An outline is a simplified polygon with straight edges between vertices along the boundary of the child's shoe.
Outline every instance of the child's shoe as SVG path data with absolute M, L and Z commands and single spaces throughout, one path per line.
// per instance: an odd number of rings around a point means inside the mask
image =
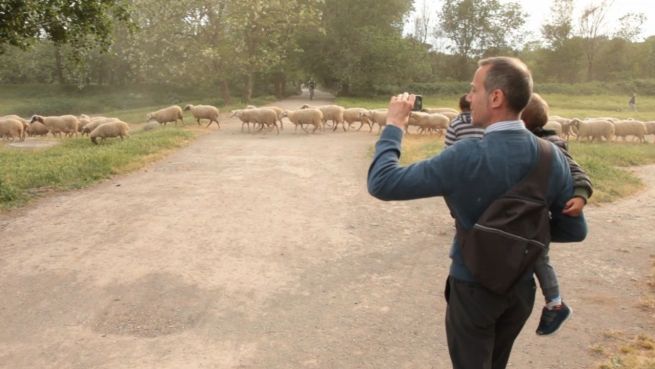
M 567 306 L 563 301 L 561 304 L 550 309 L 546 307 L 543 308 L 542 313 L 538 327 L 536 331 L 536 335 L 550 335 L 555 333 L 562 327 L 563 323 L 571 317 L 572 313 L 572 309 Z

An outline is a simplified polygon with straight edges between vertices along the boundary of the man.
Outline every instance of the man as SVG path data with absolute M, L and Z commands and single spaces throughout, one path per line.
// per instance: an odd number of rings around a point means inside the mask
M 447 147 L 462 139 L 469 138 L 482 138 L 484 133 L 484 129 L 480 127 L 476 127 L 472 125 L 471 121 L 470 104 L 468 100 L 468 94 L 461 96 L 459 101 L 459 105 L 461 113 L 456 117 L 453 120 L 448 126 L 444 142 Z
M 636 93 L 633 93 L 629 101 L 629 107 L 631 111 L 636 111 Z
M 471 107 L 472 124 L 485 128 L 484 138 L 477 140 L 461 140 L 438 155 L 403 168 L 398 163 L 403 132 L 414 102 L 414 97 L 406 93 L 391 98 L 387 118 L 387 125 L 376 145 L 376 152 L 368 174 L 368 190 L 374 196 L 383 200 L 406 200 L 443 195 L 457 221 L 464 230 L 469 230 L 488 206 L 528 174 L 538 161 L 538 140 L 525 127 L 519 116 L 532 94 L 532 78 L 526 66 L 518 59 L 502 57 L 481 60 L 473 79 L 468 97 Z M 535 289 L 532 269 L 528 271 L 507 293 L 497 294 L 481 286 L 464 263 L 460 246 L 455 236 L 450 254 L 452 260 L 447 285 L 446 330 L 450 356 L 454 368 L 505 368 L 514 342 L 534 307 Z M 566 160 L 559 150 L 553 149 L 549 183 L 546 198 L 552 217 L 550 223 L 552 242 L 574 242 L 584 240 L 587 231 L 584 217 L 571 217 L 561 212 L 573 192 L 572 179 Z

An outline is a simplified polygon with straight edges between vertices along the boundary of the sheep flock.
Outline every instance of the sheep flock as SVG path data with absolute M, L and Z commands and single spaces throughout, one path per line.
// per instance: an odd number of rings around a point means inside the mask
M 369 132 L 374 132 L 376 124 L 378 134 L 386 123 L 387 110 L 358 107 L 344 107 L 337 105 L 310 106 L 306 104 L 290 110 L 272 106 L 257 107 L 250 105 L 230 112 L 229 116 L 238 119 L 241 124 L 241 132 L 262 133 L 274 132 L 278 134 L 283 130 L 285 121 L 294 128 L 293 133 L 297 133 L 299 128 L 306 133 L 313 134 L 329 131 L 336 131 L 340 125 L 343 131 L 360 131 L 365 125 Z M 23 141 L 28 137 L 52 135 L 57 138 L 87 136 L 94 145 L 111 138 L 129 138 L 130 125 L 115 117 L 77 115 L 46 116 L 35 115 L 28 119 L 15 115 L 0 116 L 0 138 L 7 141 Z M 596 142 L 649 142 L 647 137 L 653 136 L 651 142 L 655 142 L 655 121 L 644 122 L 632 119 L 621 119 L 609 117 L 569 118 L 552 115 L 544 128 L 553 131 L 564 139 L 569 140 Z M 206 128 L 215 123 L 220 131 L 221 114 L 219 108 L 209 105 L 196 105 L 188 104 L 183 109 L 176 104 L 146 114 L 146 124 L 140 129 L 147 131 L 165 126 L 169 123 L 184 125 L 184 113 L 188 111 L 199 126 L 204 119 L 207 123 Z M 409 134 L 435 135 L 443 137 L 451 121 L 460 113 L 456 110 L 442 107 L 427 107 L 419 112 L 412 112 L 405 131 Z

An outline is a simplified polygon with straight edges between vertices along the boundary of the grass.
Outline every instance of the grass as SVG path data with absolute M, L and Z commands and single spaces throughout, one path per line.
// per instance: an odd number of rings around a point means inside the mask
M 644 183 L 625 167 L 651 164 L 655 163 L 655 144 L 639 144 L 615 142 L 610 144 L 576 143 L 572 140 L 569 144 L 570 152 L 591 178 L 594 186 L 594 193 L 589 202 L 594 203 L 607 203 L 633 194 L 644 188 Z M 627 112 L 627 98 L 623 96 L 606 95 L 582 96 L 572 96 L 556 94 L 544 95 L 551 107 L 551 114 L 569 117 L 610 116 L 620 118 L 632 118 L 647 121 L 655 120 L 655 96 L 638 97 L 639 112 Z M 410 135 L 403 140 L 403 151 L 400 163 L 407 164 L 439 153 L 443 148 L 442 141 L 434 138 Z M 339 98 L 336 102 L 348 107 L 360 106 L 371 108 L 386 107 L 389 101 L 384 98 L 371 99 Z M 456 108 L 459 96 L 424 96 L 424 106 Z
M 0 146 L 0 208 L 5 209 L 22 205 L 31 199 L 44 193 L 59 190 L 78 189 L 114 175 L 134 170 L 161 157 L 171 150 L 186 145 L 195 136 L 191 131 L 179 128 L 169 128 L 135 133 L 125 140 L 111 139 L 97 146 L 92 144 L 88 138 L 65 139 L 60 145 L 47 149 L 27 151 Z
M 124 141 L 111 140 L 99 146 L 92 145 L 88 138 L 63 139 L 60 145 L 51 148 L 29 151 L 6 147 L 0 143 L 0 210 L 17 207 L 44 193 L 85 187 L 116 174 L 135 170 L 175 149 L 187 144 L 200 133 L 195 124 L 189 124 L 184 128 L 169 128 L 132 134 L 131 138 Z M 210 97 L 211 92 L 198 90 L 171 89 L 164 86 L 140 86 L 125 88 L 92 87 L 82 90 L 54 85 L 4 85 L 0 90 L 0 115 L 16 114 L 28 117 L 33 114 L 86 114 L 116 117 L 130 124 L 132 133 L 138 131 L 138 126 L 146 122 L 146 114 L 172 104 L 212 104 L 218 106 L 223 113 L 246 105 L 238 102 L 230 105 L 222 105 L 220 99 Z M 277 100 L 272 96 L 261 96 L 253 99 L 250 104 L 261 105 Z M 188 112 L 185 120 L 188 124 L 194 121 Z

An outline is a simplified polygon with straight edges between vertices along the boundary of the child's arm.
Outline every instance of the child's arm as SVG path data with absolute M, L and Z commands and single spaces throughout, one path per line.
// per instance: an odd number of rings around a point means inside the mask
M 565 207 L 562 212 L 567 215 L 572 216 L 579 216 L 582 212 L 582 210 L 591 196 L 593 192 L 592 184 L 590 178 L 577 162 L 571 156 L 567 149 L 566 142 L 562 140 L 557 136 L 551 136 L 547 138 L 556 145 L 562 152 L 566 158 L 570 168 L 574 184 L 574 197 L 568 200 Z

